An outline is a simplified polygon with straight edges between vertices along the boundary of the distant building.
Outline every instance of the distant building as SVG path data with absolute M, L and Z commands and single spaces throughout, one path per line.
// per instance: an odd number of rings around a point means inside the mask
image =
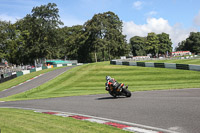
M 171 55 L 174 56 L 181 56 L 188 55 L 192 55 L 190 51 L 175 51 L 177 52 L 172 52 Z

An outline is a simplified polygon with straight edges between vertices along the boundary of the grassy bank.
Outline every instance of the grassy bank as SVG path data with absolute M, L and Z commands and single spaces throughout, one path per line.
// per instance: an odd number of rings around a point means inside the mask
M 46 73 L 50 71 L 57 70 L 55 69 L 60 69 L 59 67 L 55 67 L 55 68 L 40 70 L 42 71 L 32 72 L 32 73 L 21 76 L 18 77 L 8 81 L 4 82 L 0 84 L 0 91 L 7 89 L 13 86 L 15 86 L 28 80 L 41 74 Z
M 195 71 L 179 70 L 173 69 L 157 68 L 139 67 L 133 66 L 111 65 L 107 62 L 102 63 L 94 63 L 76 67 L 68 71 L 56 78 L 38 87 L 20 94 L 14 95 L 6 98 L 0 99 L 0 100 L 21 100 L 36 99 L 54 97 L 72 96 L 79 95 L 99 94 L 106 93 L 104 85 L 105 85 L 105 76 L 108 75 L 115 78 L 119 82 L 123 82 L 129 85 L 129 89 L 132 91 L 156 90 L 161 89 L 168 89 L 191 88 L 200 88 L 200 73 Z
M 45 114 L 40 113 L 36 113 L 32 111 L 28 110 L 10 109 L 4 108 L 0 108 L 0 128 L 2 133 L 91 133 L 120 133 L 125 133 L 125 131 L 106 125 L 98 124 L 85 121 L 76 120 L 72 118 L 66 117 L 62 117 Z
M 187 64 L 200 65 L 200 59 L 183 59 L 179 60 L 156 60 L 142 61 L 139 62 L 147 62 L 162 63 L 170 63 L 183 64 Z

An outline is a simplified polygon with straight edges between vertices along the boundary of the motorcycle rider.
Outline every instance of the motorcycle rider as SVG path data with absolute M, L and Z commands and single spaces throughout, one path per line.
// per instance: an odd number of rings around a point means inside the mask
M 114 90 L 120 89 L 121 91 L 120 85 L 122 85 L 115 80 L 116 79 L 109 77 L 111 76 L 106 76 L 106 80 L 107 82 L 105 84 L 106 88 L 104 88 L 108 91 L 111 90 L 112 91 L 116 91 Z

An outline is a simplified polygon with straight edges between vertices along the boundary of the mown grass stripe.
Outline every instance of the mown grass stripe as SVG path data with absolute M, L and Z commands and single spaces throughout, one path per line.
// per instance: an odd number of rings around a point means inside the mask
M 129 91 L 154 90 L 169 89 L 192 88 L 200 88 L 200 76 L 199 72 L 193 71 L 185 71 L 177 69 L 165 69 L 161 68 L 141 67 L 134 66 L 114 65 L 110 65 L 109 62 L 102 62 L 100 63 L 94 63 L 76 67 L 64 73 L 52 80 L 38 87 L 28 91 L 15 95 L 6 98 L 0 99 L 0 101 L 19 100 L 37 99 L 44 98 L 54 97 L 73 96 L 82 95 L 99 94 L 103 94 L 107 93 L 105 90 L 105 76 L 108 75 L 115 78 L 119 83 L 125 83 L 125 85 L 129 85 Z

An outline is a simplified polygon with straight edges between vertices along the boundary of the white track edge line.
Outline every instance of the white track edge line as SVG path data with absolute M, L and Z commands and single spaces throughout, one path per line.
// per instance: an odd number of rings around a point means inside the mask
M 154 127 L 144 125 L 140 124 L 133 123 L 129 122 L 122 121 L 111 119 L 106 118 L 98 117 L 87 115 L 75 113 L 68 112 L 64 112 L 60 111 L 52 110 L 39 109 L 31 108 L 15 107 L 0 107 L 1 108 L 15 108 L 20 109 L 31 110 L 36 111 L 41 110 L 39 111 L 49 112 L 47 111 L 51 112 L 66 113 L 72 115 L 78 115 L 88 117 L 94 118 L 102 120 L 114 122 L 123 124 L 127 125 L 134 126 L 142 128 L 154 130 L 163 132 L 168 133 L 180 133 L 178 132 L 177 132 L 165 129 Z

